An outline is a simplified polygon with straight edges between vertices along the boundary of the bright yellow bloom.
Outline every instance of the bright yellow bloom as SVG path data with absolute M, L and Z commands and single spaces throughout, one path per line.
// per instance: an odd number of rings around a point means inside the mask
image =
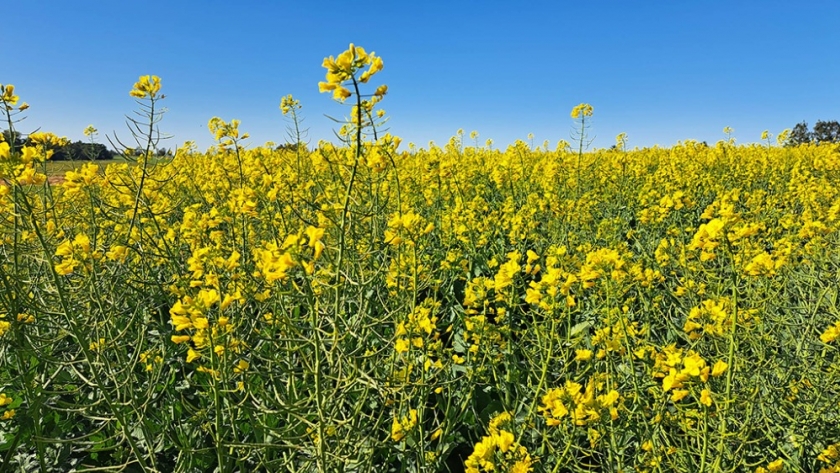
M 245 360 L 239 360 L 235 366 L 234 367 L 233 371 L 238 374 L 241 373 L 245 372 L 250 366 L 249 362 Z
M 573 108 L 570 116 L 574 119 L 578 119 L 588 117 L 593 115 L 593 108 L 591 104 L 581 103 Z
M 689 394 L 689 391 L 684 389 L 677 389 L 672 392 L 671 399 L 672 402 L 678 402 L 684 398 Z
M 281 99 L 280 108 L 283 115 L 286 115 L 294 110 L 300 109 L 301 108 L 299 100 L 294 99 L 292 95 L 288 94 Z
M 785 129 L 777 135 L 776 140 L 778 145 L 784 145 L 787 141 L 789 138 L 791 133 L 791 129 Z
M 188 351 L 187 357 L 186 359 L 187 363 L 189 363 L 197 359 L 201 358 L 201 354 L 195 350 L 191 348 Z
M 507 452 L 511 447 L 514 443 L 515 439 L 514 435 L 510 432 L 502 430 L 496 435 L 495 441 L 501 452 Z
M 840 338 L 840 320 L 833 325 L 829 327 L 821 334 L 820 338 L 823 343 L 830 343 Z
M 0 95 L 0 101 L 4 102 L 8 106 L 15 106 L 20 98 L 16 95 L 14 95 L 15 86 L 11 84 L 7 84 L 4 86 L 0 83 L 0 92 L 2 92 L 2 95 Z
M 134 88 L 130 92 L 130 96 L 137 98 L 148 98 L 155 99 L 161 87 L 161 79 L 157 76 L 146 75 L 144 76 L 140 76 L 139 80 L 134 84 Z
M 666 392 L 674 388 L 679 388 L 683 386 L 683 381 L 689 378 L 687 375 L 680 373 L 675 369 L 671 368 L 668 375 L 664 376 L 662 383 L 663 391 Z
M 100 351 L 104 348 L 106 341 L 103 337 L 98 339 L 100 340 L 91 342 L 90 341 L 89 348 L 92 351 Z
M 784 469 L 784 461 L 781 459 L 777 459 L 767 465 L 767 469 L 769 473 L 773 473 L 782 472 Z
M 328 82 L 319 82 L 319 91 L 320 93 L 329 92 L 335 90 L 338 86 L 337 84 Z
M 341 86 L 337 86 L 333 92 L 333 97 L 334 99 L 342 102 L 351 96 L 352 94 L 349 90 Z
M 383 61 L 373 53 L 368 54 L 364 49 L 351 43 L 348 49 L 335 57 L 331 56 L 323 60 L 322 65 L 327 70 L 325 82 L 319 82 L 319 92 L 333 92 L 334 99 L 342 102 L 352 95 L 351 91 L 341 85 L 347 81 L 352 80 L 361 83 L 367 83 L 369 79 L 383 68 Z M 387 87 L 381 86 L 376 90 L 374 99 L 380 99 L 387 92 Z M 367 70 L 359 73 L 365 66 L 369 66 Z M 372 100 L 371 105 L 377 100 Z
M 391 437 L 393 441 L 398 442 L 402 440 L 410 430 L 411 430 L 416 426 L 418 417 L 417 416 L 417 409 L 411 409 L 408 416 L 404 416 L 399 419 L 396 417 L 393 419 L 391 433 Z
M 395 350 L 399 353 L 403 353 L 407 352 L 410 348 L 410 345 L 408 340 L 404 338 L 398 338 L 395 343 Z
M 700 403 L 708 407 L 712 405 L 713 400 L 712 402 L 711 391 L 707 388 L 702 390 L 700 399 Z
M 240 138 L 240 134 L 238 128 L 240 124 L 240 120 L 236 119 L 231 120 L 230 123 L 225 123 L 220 117 L 212 117 L 208 123 L 208 129 L 213 134 L 216 141 L 222 141 L 222 144 L 226 144 L 232 141 Z M 247 138 L 243 134 L 242 139 Z

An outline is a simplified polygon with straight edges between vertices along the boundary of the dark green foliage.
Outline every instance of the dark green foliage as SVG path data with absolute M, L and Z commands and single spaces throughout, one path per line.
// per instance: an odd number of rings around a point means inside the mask
M 804 121 L 794 126 L 788 139 L 785 144 L 787 146 L 793 146 L 810 143 L 836 143 L 840 142 L 840 124 L 836 120 L 828 121 L 824 121 L 818 120 L 814 126 L 813 131 L 809 131 L 808 124 Z
M 785 145 L 792 146 L 803 144 L 810 143 L 811 139 L 811 134 L 809 131 L 807 122 L 804 121 L 794 126 L 788 139 Z
M 18 132 L 5 129 L 2 131 L 3 141 L 10 143 L 14 142 L 15 146 L 14 145 L 15 149 L 19 149 L 23 145 L 25 140 L 23 140 L 21 134 Z
M 826 142 L 835 143 L 840 142 L 840 124 L 836 121 L 830 121 L 826 122 L 817 120 L 811 135 L 813 141 L 820 143 Z
M 56 149 L 51 159 L 55 161 L 62 160 L 106 160 L 113 159 L 113 153 L 109 151 L 105 145 L 97 143 L 88 143 L 77 141 L 60 148 Z

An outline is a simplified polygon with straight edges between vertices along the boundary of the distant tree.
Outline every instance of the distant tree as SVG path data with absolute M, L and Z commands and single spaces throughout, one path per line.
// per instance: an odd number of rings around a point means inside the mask
M 307 151 L 307 145 L 303 142 L 298 142 L 297 144 L 293 143 L 286 143 L 276 146 L 275 150 L 290 150 L 294 151 L 299 149 L 303 151 Z
M 785 145 L 788 146 L 794 146 L 802 144 L 810 143 L 812 138 L 811 134 L 808 128 L 807 122 L 804 121 L 796 125 L 795 125 L 791 132 Z
M 820 121 L 818 120 L 814 126 L 811 137 L 814 142 L 821 143 L 836 143 L 840 142 L 840 124 L 836 121 Z
M 20 147 L 24 145 L 25 141 L 22 137 L 21 133 L 16 131 L 7 130 L 3 130 L 2 133 L 3 137 L 3 141 L 10 143 L 14 143 L 16 149 L 20 149 Z
M 77 141 L 55 150 L 52 159 L 56 161 L 61 160 L 108 160 L 113 158 L 112 154 L 105 145 L 97 143 L 93 143 Z

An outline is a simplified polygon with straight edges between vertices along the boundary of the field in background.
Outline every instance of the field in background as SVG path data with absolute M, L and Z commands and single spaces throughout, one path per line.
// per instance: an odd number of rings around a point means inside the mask
M 799 472 L 837 465 L 831 445 L 840 437 L 837 370 L 840 166 L 837 146 L 766 147 L 687 143 L 670 149 L 574 151 L 533 149 L 521 141 L 503 151 L 468 145 L 458 135 L 443 148 L 402 152 L 390 136 L 365 145 L 362 161 L 350 147 L 323 146 L 313 151 L 223 148 L 204 153 L 181 151 L 172 161 L 134 165 L 85 163 L 47 193 L 37 181 L 2 195 L 3 216 L 0 378 L 4 405 L 0 451 L 14 464 L 136 465 L 168 471 L 259 469 L 382 471 L 578 471 L 743 471 L 777 467 Z M 67 163 L 50 163 L 50 174 L 68 171 Z

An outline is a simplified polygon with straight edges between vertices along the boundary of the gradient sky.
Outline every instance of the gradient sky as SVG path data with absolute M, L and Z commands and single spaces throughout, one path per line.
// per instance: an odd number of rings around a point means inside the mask
M 724 138 L 722 128 L 731 126 L 738 143 L 757 142 L 763 129 L 776 133 L 801 121 L 840 120 L 840 1 L 636 1 L 521 2 L 499 1 L 175 1 L 72 1 L 6 0 L 2 9 L 0 84 L 14 84 L 18 95 L 31 106 L 18 130 L 26 132 L 39 128 L 77 140 L 88 123 L 100 129 L 99 142 L 106 142 L 104 134 L 128 138 L 124 117 L 137 107 L 128 93 L 140 74 L 160 75 L 168 111 L 160 128 L 173 136 L 167 148 L 194 139 L 202 149 L 214 143 L 206 125 L 212 116 L 241 119 L 241 130 L 251 133 L 250 146 L 285 141 L 285 121 L 278 107 L 281 96 L 291 93 L 301 101 L 311 143 L 332 138 L 335 125 L 324 115 L 343 116 L 348 110 L 317 91 L 317 82 L 324 79 L 323 57 L 341 53 L 351 41 L 382 57 L 386 66 L 370 85 L 387 84 L 390 91 L 381 104 L 391 118 L 390 132 L 426 148 L 431 139 L 441 146 L 460 128 L 494 140 L 494 147 L 503 147 L 533 132 L 535 144 L 570 139 L 572 107 L 584 101 L 595 106 L 591 131 L 594 147 L 610 147 L 620 131 L 629 134 L 629 147 L 668 146 L 689 138 L 712 143 Z

